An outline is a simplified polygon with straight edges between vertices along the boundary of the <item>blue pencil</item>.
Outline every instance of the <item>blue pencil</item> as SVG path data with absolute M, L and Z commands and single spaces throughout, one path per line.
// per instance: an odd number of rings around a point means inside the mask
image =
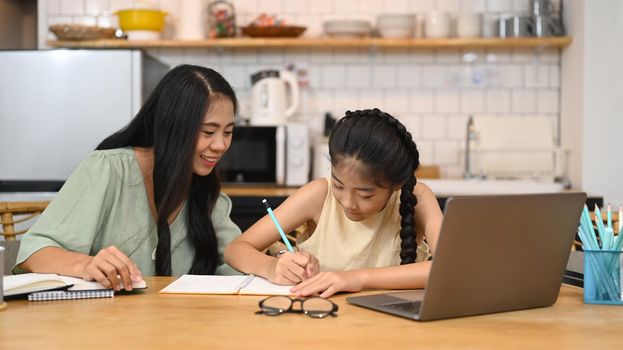
M 596 250 L 600 250 L 599 245 L 597 241 L 590 216 L 588 209 L 585 204 L 583 210 L 581 217 L 581 225 L 584 230 L 585 236 L 590 245 L 589 249 Z
M 595 216 L 595 220 L 598 231 L 599 236 L 602 244 L 602 250 L 610 250 L 611 248 L 612 237 L 610 233 L 606 229 L 603 223 L 601 212 L 598 206 L 596 204 L 594 211 Z
M 294 250 L 286 236 L 280 224 L 279 223 L 266 199 L 263 199 L 262 202 L 264 205 L 268 213 L 276 227 L 279 233 L 287 248 L 289 252 L 294 252 Z

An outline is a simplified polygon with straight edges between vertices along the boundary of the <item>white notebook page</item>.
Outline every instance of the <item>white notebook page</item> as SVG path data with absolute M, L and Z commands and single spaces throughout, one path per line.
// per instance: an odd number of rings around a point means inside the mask
M 186 294 L 236 294 L 259 295 L 292 295 L 289 290 L 292 286 L 281 286 L 272 283 L 263 278 L 254 275 L 232 276 L 206 275 L 187 275 L 182 276 L 162 289 L 159 293 Z
M 182 276 L 164 288 L 159 292 L 164 293 L 198 294 L 237 294 L 240 288 L 248 278 L 252 278 L 252 276 L 231 276 L 209 275 L 189 275 L 187 274 Z
M 239 294 L 254 295 L 294 295 L 290 291 L 291 286 L 285 286 L 274 284 L 263 278 L 256 275 L 251 282 L 240 290 Z

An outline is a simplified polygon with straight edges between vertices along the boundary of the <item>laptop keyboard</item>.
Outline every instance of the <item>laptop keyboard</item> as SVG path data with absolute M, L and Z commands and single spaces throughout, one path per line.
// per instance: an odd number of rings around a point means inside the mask
M 407 301 L 405 302 L 398 302 L 382 304 L 381 306 L 389 308 L 417 314 L 419 312 L 421 305 L 421 301 Z

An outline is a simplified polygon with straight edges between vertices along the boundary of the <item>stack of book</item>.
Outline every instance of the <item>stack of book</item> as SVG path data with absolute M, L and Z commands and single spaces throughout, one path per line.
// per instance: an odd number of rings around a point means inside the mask
M 115 291 L 104 286 L 96 282 L 87 281 L 82 279 L 54 274 L 27 273 L 25 274 L 6 276 L 3 277 L 3 288 L 4 296 L 9 299 L 27 297 L 29 301 L 42 301 L 95 298 L 113 298 Z M 133 289 L 143 289 L 147 287 L 145 281 L 133 282 Z

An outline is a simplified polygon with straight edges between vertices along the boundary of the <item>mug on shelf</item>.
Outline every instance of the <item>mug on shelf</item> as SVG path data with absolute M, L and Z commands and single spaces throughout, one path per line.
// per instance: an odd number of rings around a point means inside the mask
M 487 38 L 498 37 L 498 27 L 497 29 L 498 24 L 497 22 L 500 17 L 499 14 L 493 13 L 481 13 L 481 36 Z
M 549 0 L 531 0 L 530 3 L 530 14 L 536 16 L 547 16 L 551 13 L 555 11 L 555 7 L 554 3 Z
M 506 24 L 505 28 L 507 37 L 526 37 L 532 35 L 532 28 L 533 20 L 532 16 L 513 16 L 505 20 Z
M 477 13 L 458 13 L 454 19 L 455 25 L 455 35 L 458 37 L 480 37 L 481 35 L 482 24 L 481 22 L 482 16 Z
M 425 17 L 425 38 L 445 38 L 450 36 L 450 17 L 447 13 L 441 12 L 428 12 Z
M 509 22 L 508 20 L 513 17 L 512 15 L 500 13 L 500 14 L 495 15 L 497 19 L 495 21 L 495 32 L 496 36 L 500 38 L 504 38 L 511 37 L 511 33 L 509 27 Z
M 416 13 L 415 16 L 415 23 L 414 32 L 413 34 L 414 38 L 421 38 L 425 37 L 425 15 L 421 13 Z
M 564 31 L 561 20 L 558 16 L 532 16 L 531 30 L 532 34 L 537 37 L 555 36 L 564 35 Z

